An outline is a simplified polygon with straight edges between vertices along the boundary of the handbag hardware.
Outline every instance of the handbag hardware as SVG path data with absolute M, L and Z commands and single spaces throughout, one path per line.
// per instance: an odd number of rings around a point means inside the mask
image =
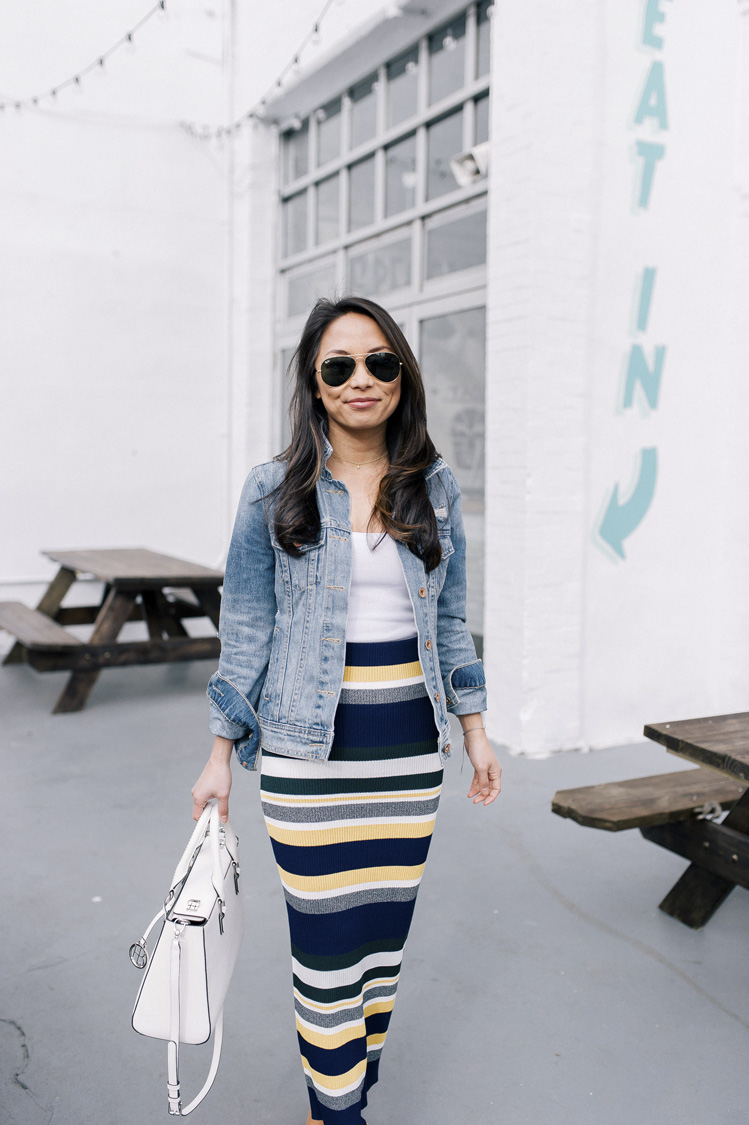
M 135 967 L 145 971 L 135 1003 L 131 1024 L 138 1033 L 167 1040 L 167 1081 L 169 1114 L 186 1116 L 205 1098 L 215 1078 L 220 1060 L 223 1032 L 223 1005 L 244 929 L 239 883 L 238 839 L 228 823 L 221 826 L 215 802 L 207 805 L 177 866 L 162 907 L 141 938 L 130 946 L 129 957 Z M 214 1034 L 212 1057 L 207 1081 L 190 1104 L 182 1108 L 179 1077 L 179 1043 L 205 1043 Z M 148 947 L 149 934 L 160 920 L 164 922 L 151 952 Z

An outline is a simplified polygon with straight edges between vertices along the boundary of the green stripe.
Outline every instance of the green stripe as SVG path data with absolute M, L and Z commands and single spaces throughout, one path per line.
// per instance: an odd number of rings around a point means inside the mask
M 366 761 L 387 760 L 393 758 L 402 758 L 419 756 L 437 752 L 437 739 L 433 738 L 425 741 L 402 744 L 394 746 L 356 747 L 336 747 L 332 750 L 329 760 Z
M 309 779 L 276 777 L 263 774 L 261 778 L 261 789 L 267 792 L 302 796 L 331 795 L 355 793 L 393 792 L 403 790 L 420 790 L 434 788 L 442 783 L 443 769 L 437 771 L 391 777 L 372 777 L 336 779 L 314 778 Z
M 310 969 L 322 972 L 333 972 L 352 967 L 370 955 L 382 952 L 402 951 L 406 938 L 405 934 L 399 939 L 383 940 L 370 942 L 350 951 L 336 955 L 309 955 L 292 943 L 292 956 L 306 967 Z
M 380 977 L 391 978 L 397 976 L 400 971 L 400 965 L 388 966 L 384 965 L 369 969 L 356 981 L 349 985 L 326 989 L 314 987 L 304 982 L 295 973 L 293 977 L 294 986 L 308 1000 L 326 1004 L 335 1003 L 345 1000 L 353 999 L 359 996 L 366 982 Z

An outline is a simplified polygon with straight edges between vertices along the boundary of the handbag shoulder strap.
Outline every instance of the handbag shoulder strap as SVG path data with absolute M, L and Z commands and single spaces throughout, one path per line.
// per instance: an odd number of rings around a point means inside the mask
M 170 1038 L 167 1045 L 167 1067 L 168 1107 L 170 1115 L 187 1116 L 201 1103 L 211 1088 L 216 1077 L 220 1061 L 223 1035 L 223 1009 L 219 1014 L 215 1026 L 212 1059 L 207 1079 L 196 1097 L 183 1109 L 181 1102 L 179 1071 L 180 1017 L 180 974 L 181 936 L 185 927 L 184 923 L 176 922 L 170 952 Z

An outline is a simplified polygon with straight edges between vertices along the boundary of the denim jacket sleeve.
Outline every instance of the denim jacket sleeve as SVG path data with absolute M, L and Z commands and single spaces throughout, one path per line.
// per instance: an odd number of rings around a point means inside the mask
M 264 493 L 257 469 L 253 469 L 246 480 L 241 496 L 227 560 L 223 589 L 219 629 L 221 652 L 218 670 L 210 679 L 207 691 L 211 704 L 210 729 L 212 733 L 233 740 L 242 765 L 254 768 L 260 733 L 256 709 L 269 663 L 276 613 L 274 553 L 265 516 Z
M 456 715 L 474 714 L 486 710 L 487 698 L 483 662 L 477 657 L 474 643 L 466 622 L 466 540 L 462 514 L 462 503 L 459 485 L 452 471 L 448 470 L 451 489 L 449 512 L 453 552 L 448 559 L 445 580 L 438 600 L 437 617 L 437 649 L 448 711 Z

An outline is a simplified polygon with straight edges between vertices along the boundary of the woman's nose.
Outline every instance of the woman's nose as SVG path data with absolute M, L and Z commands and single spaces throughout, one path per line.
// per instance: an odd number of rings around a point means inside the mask
M 350 379 L 351 386 L 366 387 L 371 386 L 374 380 L 365 363 L 365 358 L 357 358 L 356 367 Z

